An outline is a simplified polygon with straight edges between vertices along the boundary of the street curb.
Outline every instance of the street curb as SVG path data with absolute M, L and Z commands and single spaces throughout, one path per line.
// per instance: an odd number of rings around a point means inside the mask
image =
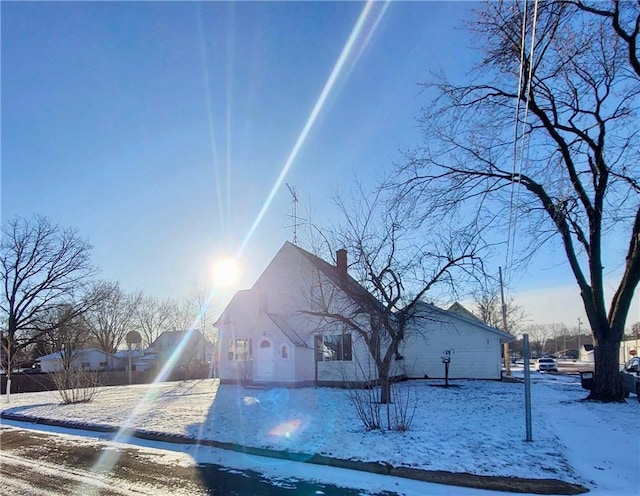
M 334 458 L 320 455 L 245 446 L 238 444 L 205 439 L 199 440 L 189 436 L 137 429 L 120 428 L 107 425 L 58 420 L 39 417 L 0 412 L 1 419 L 97 432 L 114 433 L 122 431 L 125 435 L 141 439 L 168 443 L 206 446 L 253 455 L 361 471 L 381 475 L 386 475 L 427 482 L 463 487 L 520 493 L 526 493 L 548 495 L 574 495 L 586 493 L 590 490 L 583 486 L 555 479 L 535 479 L 516 477 L 479 475 L 473 474 L 419 469 L 408 467 L 396 467 L 383 463 Z

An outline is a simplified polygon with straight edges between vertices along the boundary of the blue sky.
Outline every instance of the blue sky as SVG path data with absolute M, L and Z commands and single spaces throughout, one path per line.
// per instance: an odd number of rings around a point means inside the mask
M 454 78 L 463 76 L 476 58 L 469 35 L 460 28 L 475 4 L 459 2 L 374 3 L 362 18 L 365 4 L 354 2 L 113 2 L 2 3 L 2 219 L 41 213 L 62 225 L 74 227 L 94 245 L 94 261 L 101 266 L 103 278 L 120 282 L 126 290 L 140 289 L 158 297 L 184 297 L 195 282 L 208 283 L 214 259 L 244 246 L 241 287 L 249 287 L 285 240 L 292 240 L 290 195 L 284 181 L 297 189 L 299 214 L 319 223 L 336 219 L 329 195 L 342 185 L 347 188 L 355 176 L 370 181 L 402 159 L 400 152 L 418 145 L 420 134 L 416 120 L 429 97 L 419 86 L 434 72 L 445 71 Z M 365 20 L 351 51 L 304 141 L 300 136 L 359 18 Z M 519 282 L 523 289 L 574 283 L 566 271 L 548 268 L 541 279 L 530 277 Z M 286 164 L 290 166 L 278 190 L 272 189 Z

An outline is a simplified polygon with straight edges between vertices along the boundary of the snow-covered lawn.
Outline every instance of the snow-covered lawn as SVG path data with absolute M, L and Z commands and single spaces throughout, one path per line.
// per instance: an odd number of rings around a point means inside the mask
M 639 483 L 640 406 L 634 396 L 624 404 L 612 405 L 578 401 L 586 396 L 577 376 L 542 374 L 534 372 L 532 388 L 533 408 L 533 442 L 525 442 L 525 418 L 524 387 L 522 383 L 485 381 L 451 381 L 455 388 L 438 387 L 442 381 L 411 381 L 395 386 L 409 392 L 418 401 L 412 428 L 407 432 L 364 430 L 344 390 L 328 388 L 276 389 L 263 390 L 217 384 L 216 380 L 208 380 L 103 388 L 93 403 L 61 406 L 56 392 L 13 394 L 9 403 L 2 397 L 0 410 L 24 415 L 113 426 L 125 426 L 252 446 L 362 460 L 386 462 L 393 465 L 478 474 L 560 479 L 585 485 L 597 494 L 637 494 Z

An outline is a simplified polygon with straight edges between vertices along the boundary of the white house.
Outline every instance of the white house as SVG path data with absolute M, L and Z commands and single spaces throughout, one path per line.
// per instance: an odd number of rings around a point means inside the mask
M 595 362 L 594 351 L 594 346 L 591 344 L 583 344 L 579 351 L 579 361 L 584 362 L 593 363 Z
M 638 355 L 639 348 L 638 347 L 639 341 L 637 337 L 621 341 L 619 354 L 620 354 L 619 360 L 620 364 L 624 364 L 634 356 Z
M 145 371 L 153 368 L 160 369 L 170 362 L 172 370 L 184 372 L 195 369 L 208 369 L 215 352 L 214 346 L 199 329 L 191 329 L 179 331 L 166 331 L 160 334 L 147 349 L 118 350 L 114 355 L 123 360 L 127 368 L 131 357 L 132 370 Z
M 125 364 L 125 368 L 129 368 L 129 357 L 131 357 L 131 365 L 133 371 L 146 371 L 151 369 L 155 366 L 158 359 L 158 353 L 151 349 L 133 349 L 129 350 L 120 350 L 116 351 L 115 356 L 121 360 Z
M 94 371 L 99 371 L 119 369 L 124 366 L 124 362 L 116 356 L 95 348 L 90 348 L 86 349 L 80 349 L 73 352 L 71 363 L 71 367 Z M 42 372 L 56 372 L 62 369 L 63 365 L 63 356 L 61 352 L 54 352 L 54 353 L 40 357 L 35 360 L 36 364 L 39 364 Z
M 502 344 L 513 340 L 512 336 L 499 330 L 484 324 L 458 304 L 453 310 L 444 310 L 430 304 L 419 302 L 414 308 L 407 326 L 407 337 L 402 343 L 399 350 L 403 358 L 405 374 L 410 378 L 444 378 L 445 374 L 444 355 L 449 358 L 448 375 L 454 379 L 501 379 L 501 362 Z
M 363 301 L 368 304 L 380 304 L 347 273 L 346 251 L 337 252 L 337 264 L 333 265 L 286 241 L 251 289 L 237 292 L 214 325 L 219 328 L 219 375 L 222 382 L 243 382 L 300 386 L 316 384 L 341 384 L 354 381 L 376 381 L 378 372 L 370 361 L 368 349 L 360 336 L 334 321 L 328 322 L 312 314 L 320 293 L 328 309 L 339 313 L 340 309 L 349 308 L 357 313 Z M 442 367 L 441 354 L 445 349 L 455 349 L 450 377 L 500 379 L 500 342 L 512 340 L 510 336 L 472 319 L 428 306 L 435 319 L 425 319 L 416 314 L 410 322 L 425 340 L 404 345 L 393 365 L 392 376 L 439 377 L 436 367 Z M 362 315 L 362 324 L 366 326 L 368 315 Z M 358 296 L 356 302 L 348 294 Z

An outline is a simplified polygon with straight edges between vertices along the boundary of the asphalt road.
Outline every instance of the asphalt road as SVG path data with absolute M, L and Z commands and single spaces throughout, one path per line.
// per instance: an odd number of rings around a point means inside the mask
M 360 495 L 362 491 L 294 479 L 273 481 L 267 480 L 259 472 L 231 470 L 215 464 L 186 464 L 180 453 L 135 447 L 127 447 L 93 439 L 78 441 L 67 436 L 9 427 L 0 427 L 0 474 L 1 480 L 0 493 L 5 496 L 61 496 L 66 495 L 92 496 L 189 495 L 319 495 Z M 394 493 L 380 493 L 389 496 Z

